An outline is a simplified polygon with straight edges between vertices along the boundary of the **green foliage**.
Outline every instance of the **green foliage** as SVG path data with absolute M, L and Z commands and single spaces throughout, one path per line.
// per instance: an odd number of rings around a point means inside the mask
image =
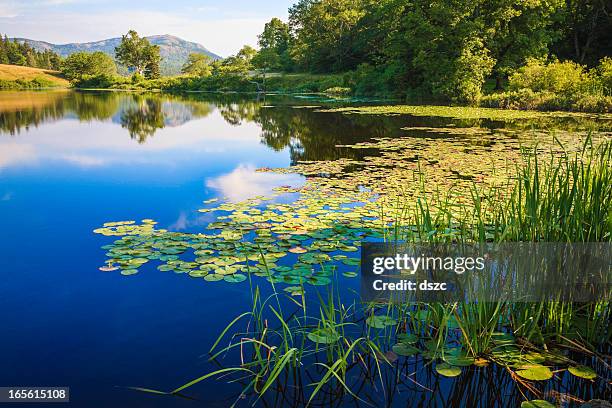
M 599 63 L 596 69 L 596 73 L 603 88 L 603 92 L 608 95 L 612 96 L 612 58 L 608 57 L 604 57 Z
M 586 112 L 612 112 L 612 96 L 610 91 L 612 84 L 612 59 L 604 58 L 596 68 L 589 71 L 586 67 L 571 61 L 547 63 L 541 60 L 532 59 L 510 76 L 509 81 L 509 91 L 485 96 L 482 102 L 484 106 L 517 109 L 556 110 L 570 110 Z
M 182 66 L 181 73 L 191 75 L 202 77 L 210 76 L 212 73 L 212 69 L 211 65 L 212 59 L 210 56 L 204 54 L 196 53 L 191 53 L 188 58 L 188 61 Z
M 555 61 L 548 64 L 540 60 L 530 59 L 527 64 L 516 71 L 509 79 L 509 90 L 529 89 L 535 92 L 550 92 L 563 94 L 567 95 L 579 91 L 585 87 L 590 80 L 588 72 L 579 64 L 569 61 L 560 62 Z
M 290 55 L 291 36 L 289 26 L 278 18 L 274 18 L 265 24 L 263 32 L 259 36 L 258 44 L 260 48 L 258 55 L 258 61 L 253 61 L 256 66 L 268 66 L 267 69 L 281 69 L 289 73 L 293 68 L 293 62 Z
M 140 38 L 135 30 L 130 30 L 127 34 L 122 36 L 121 44 L 115 48 L 116 59 L 122 64 L 133 70 L 137 73 L 144 76 L 148 79 L 160 78 L 160 63 L 161 59 L 158 45 L 151 45 L 149 41 L 145 38 Z
M 71 81 L 77 81 L 82 79 L 87 76 L 95 76 L 104 75 L 111 76 L 117 74 L 116 66 L 111 57 L 101 51 L 92 53 L 82 52 L 78 52 L 71 55 L 64 60 L 61 68 L 62 72 L 67 79 Z
M 55 70 L 59 70 L 61 61 L 60 56 L 51 50 L 37 51 L 28 44 L 24 42 L 20 42 L 16 40 L 10 40 L 5 36 L 3 39 L 0 35 L 0 64 L 18 65 Z
M 0 80 L 0 90 L 9 89 L 26 89 L 49 88 L 55 87 L 58 85 L 44 78 L 39 78 L 28 80 L 19 79 L 17 80 Z

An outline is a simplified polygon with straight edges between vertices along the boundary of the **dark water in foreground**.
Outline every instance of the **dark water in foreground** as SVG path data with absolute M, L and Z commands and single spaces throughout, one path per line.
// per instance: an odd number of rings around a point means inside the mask
M 169 96 L 116 93 L 59 92 L 0 93 L 0 257 L 2 261 L 0 288 L 1 355 L 0 386 L 71 386 L 72 407 L 106 407 L 229 406 L 236 398 L 240 385 L 209 381 L 196 390 L 198 401 L 148 395 L 123 388 L 130 385 L 169 390 L 216 368 L 204 356 L 219 333 L 232 318 L 248 309 L 252 299 L 247 285 L 232 285 L 221 282 L 202 284 L 183 276 L 159 272 L 150 267 L 134 278 L 97 271 L 106 257 L 100 247 L 113 241 L 91 232 L 107 221 L 154 218 L 160 227 L 175 231 L 198 232 L 212 219 L 197 212 L 204 200 L 222 196 L 234 201 L 269 193 L 274 186 L 299 183 L 299 176 L 255 173 L 257 167 L 286 167 L 300 160 L 327 160 L 361 153 L 336 147 L 380 136 L 398 136 L 402 126 L 430 126 L 452 122 L 448 119 L 349 116 L 317 112 L 311 106 L 321 102 L 304 99 L 237 97 L 213 95 Z M 428 384 L 434 397 L 422 397 L 423 388 L 407 381 L 398 405 L 427 406 L 433 400 L 440 405 L 470 405 L 470 398 L 502 398 L 507 389 L 503 382 L 468 376 L 461 381 L 443 380 Z M 358 288 L 357 280 L 344 282 L 346 288 Z M 480 383 L 487 389 L 487 397 L 479 397 Z

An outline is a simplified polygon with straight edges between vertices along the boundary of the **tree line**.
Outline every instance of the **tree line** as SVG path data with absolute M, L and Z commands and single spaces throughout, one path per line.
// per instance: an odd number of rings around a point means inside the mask
M 9 40 L 5 34 L 4 38 L 0 36 L 0 64 L 5 64 L 16 65 L 55 70 L 60 70 L 61 60 L 59 55 L 51 50 L 37 51 L 27 43 L 14 40 Z
M 468 102 L 479 97 L 486 80 L 500 90 L 511 74 L 534 58 L 569 60 L 592 67 L 605 57 L 612 55 L 612 3 L 608 0 L 311 0 L 299 0 L 289 11 L 288 23 L 275 18 L 266 24 L 259 38 L 260 51 L 253 61 L 265 69 L 291 72 L 302 71 L 324 73 L 354 71 L 362 77 L 361 86 L 393 92 L 438 95 Z

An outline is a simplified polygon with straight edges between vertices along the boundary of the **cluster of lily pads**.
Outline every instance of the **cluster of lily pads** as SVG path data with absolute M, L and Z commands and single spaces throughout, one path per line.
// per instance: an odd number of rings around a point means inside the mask
M 280 186 L 272 196 L 299 193 L 299 198 L 289 204 L 279 204 L 270 197 L 257 197 L 236 203 L 207 200 L 200 212 L 215 213 L 216 219 L 201 233 L 179 233 L 156 228 L 156 222 L 147 218 L 139 224 L 133 221 L 107 223 L 93 232 L 103 235 L 123 237 L 104 247 L 107 251 L 107 265 L 99 268 L 104 271 L 120 270 L 121 275 L 134 275 L 149 261 L 159 261 L 157 269 L 164 272 L 170 271 L 209 281 L 243 282 L 250 275 L 264 277 L 273 283 L 325 285 L 331 282 L 331 278 L 339 263 L 355 267 L 359 265 L 358 250 L 364 238 L 381 239 L 389 222 L 387 215 L 400 203 L 439 191 L 453 190 L 458 202 L 469 195 L 472 184 L 501 185 L 512 176 L 515 163 L 521 159 L 521 147 L 526 141 L 509 132 L 472 128 L 407 128 L 407 132 L 440 132 L 455 136 L 450 138 L 421 137 L 383 138 L 344 147 L 354 149 L 370 149 L 377 152 L 360 160 L 342 159 L 333 161 L 301 162 L 289 168 L 258 170 L 263 172 L 298 173 L 307 177 L 302 187 Z M 563 154 L 578 150 L 586 134 L 557 135 L 557 140 L 535 132 L 529 136 L 531 143 L 539 142 L 537 152 Z M 303 291 L 292 287 L 287 291 L 297 295 Z M 343 276 L 354 277 L 357 272 L 345 271 Z

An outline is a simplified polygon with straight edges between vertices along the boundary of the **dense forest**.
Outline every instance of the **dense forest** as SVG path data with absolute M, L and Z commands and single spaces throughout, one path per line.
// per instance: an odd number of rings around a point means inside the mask
M 26 43 L 15 40 L 9 40 L 5 35 L 4 38 L 0 37 L 0 64 L 6 64 L 48 69 L 59 70 L 61 65 L 61 59 L 59 55 L 50 50 L 38 51 Z
M 612 2 L 608 0 L 375 0 L 299 0 L 289 11 L 289 21 L 285 23 L 276 18 L 267 23 L 259 40 L 262 65 L 271 69 L 325 73 L 356 72 L 361 93 L 375 92 L 409 94 L 439 95 L 466 101 L 477 99 L 487 81 L 497 90 L 502 89 L 510 75 L 533 59 L 545 61 L 568 60 L 594 68 L 602 58 L 612 55 Z

